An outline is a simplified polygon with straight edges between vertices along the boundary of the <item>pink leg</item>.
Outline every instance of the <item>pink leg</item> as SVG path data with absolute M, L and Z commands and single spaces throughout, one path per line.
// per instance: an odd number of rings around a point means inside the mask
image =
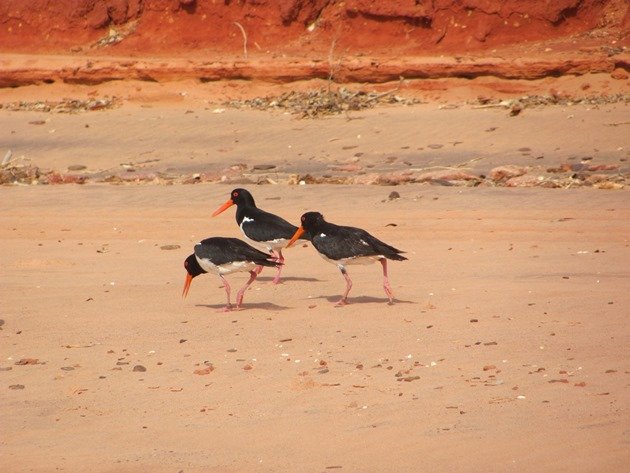
M 244 286 L 238 291 L 237 296 L 237 301 L 236 306 L 237 310 L 241 306 L 245 292 L 248 288 L 251 285 L 258 275 L 258 272 L 256 271 L 259 267 L 262 268 L 262 266 L 257 266 L 254 270 L 250 271 L 250 278 Z
M 347 273 L 346 269 L 344 267 L 340 267 L 342 274 L 346 280 L 346 288 L 345 292 L 342 297 L 335 305 L 336 306 L 342 306 L 348 304 L 347 298 L 348 294 L 352 287 L 352 282 L 350 278 Z
M 389 304 L 393 304 L 393 298 L 394 296 L 388 279 L 387 270 L 387 259 L 383 258 L 380 261 L 383 267 L 383 272 L 384 280 L 383 285 L 385 292 L 387 295 L 389 299 Z
M 272 251 L 272 254 L 277 253 L 276 262 L 280 263 L 277 267 L 277 273 L 273 281 L 272 280 L 273 284 L 278 284 L 280 281 L 280 275 L 282 270 L 282 266 L 285 260 L 282 254 L 281 249 L 280 249 L 276 251 L 277 252 Z
M 220 311 L 225 312 L 230 311 L 232 308 L 230 300 L 231 287 L 230 286 L 226 279 L 221 275 L 220 276 L 221 280 L 222 279 L 227 296 L 227 305 Z

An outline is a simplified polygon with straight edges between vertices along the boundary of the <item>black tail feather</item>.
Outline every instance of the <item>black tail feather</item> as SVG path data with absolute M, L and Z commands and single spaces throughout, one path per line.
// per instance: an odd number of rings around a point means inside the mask
M 389 259 L 391 260 L 395 260 L 400 261 L 407 260 L 409 259 L 403 256 L 398 253 L 388 253 L 383 255 L 384 256 Z

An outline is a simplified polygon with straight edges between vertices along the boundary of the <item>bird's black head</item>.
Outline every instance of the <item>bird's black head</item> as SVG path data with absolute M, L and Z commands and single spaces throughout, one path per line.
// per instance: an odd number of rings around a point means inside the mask
M 286 246 L 290 247 L 300 238 L 311 241 L 314 234 L 317 233 L 320 226 L 326 223 L 321 213 L 317 212 L 308 212 L 301 215 L 300 225 Z
M 238 188 L 231 191 L 229 199 L 212 214 L 213 218 L 218 215 L 233 205 L 238 205 L 236 206 L 240 208 L 247 207 L 256 207 L 253 197 L 247 190 Z
M 325 223 L 324 217 L 321 213 L 317 212 L 306 212 L 301 217 L 301 227 L 307 232 L 311 232 L 317 229 L 321 224 Z
M 230 198 L 233 203 L 238 206 L 243 206 L 256 207 L 254 199 L 250 192 L 245 189 L 239 188 L 232 190 Z
M 194 254 L 192 254 L 188 257 L 187 257 L 184 263 L 184 266 L 187 272 L 184 289 L 182 294 L 185 298 L 190 288 L 190 286 L 193 278 L 197 276 L 206 272 L 199 264 Z
M 206 272 L 199 264 L 194 254 L 190 254 L 186 259 L 184 263 L 184 266 L 188 274 L 193 278 L 197 276 Z

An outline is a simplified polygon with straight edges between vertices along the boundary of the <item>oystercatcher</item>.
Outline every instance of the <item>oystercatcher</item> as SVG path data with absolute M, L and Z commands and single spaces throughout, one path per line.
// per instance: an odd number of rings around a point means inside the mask
M 379 260 L 382 266 L 384 279 L 383 287 L 391 305 L 393 301 L 393 293 L 387 276 L 387 259 L 402 261 L 408 259 L 400 255 L 401 251 L 379 240 L 362 229 L 345 226 L 339 226 L 325 221 L 323 215 L 318 212 L 307 212 L 301 216 L 301 225 L 294 234 L 287 246 L 291 246 L 305 231 L 310 233 L 313 245 L 324 259 L 336 265 L 340 270 L 346 281 L 346 290 L 342 297 L 335 305 L 344 305 L 348 303 L 347 296 L 352 286 L 352 282 L 346 271 L 346 264 L 368 264 Z
M 213 217 L 218 215 L 233 205 L 237 205 L 236 216 L 236 221 L 247 240 L 261 249 L 272 253 L 279 264 L 273 283 L 278 284 L 280 280 L 280 276 L 284 259 L 282 251 L 291 237 L 296 233 L 297 227 L 278 216 L 257 208 L 253 196 L 245 189 L 239 188 L 232 190 L 229 199 L 212 214 Z
M 256 278 L 263 266 L 277 267 L 281 264 L 273 259 L 272 255 L 264 253 L 236 238 L 212 237 L 203 240 L 194 247 L 194 253 L 187 257 L 184 263 L 187 274 L 182 295 L 186 297 L 193 278 L 201 274 L 210 272 L 216 274 L 222 279 L 227 295 L 227 305 L 223 311 L 228 311 L 232 309 L 230 298 L 231 287 L 223 275 L 234 272 L 249 271 L 251 277 L 244 286 L 237 292 L 236 308 L 239 308 L 243 300 L 244 293 Z

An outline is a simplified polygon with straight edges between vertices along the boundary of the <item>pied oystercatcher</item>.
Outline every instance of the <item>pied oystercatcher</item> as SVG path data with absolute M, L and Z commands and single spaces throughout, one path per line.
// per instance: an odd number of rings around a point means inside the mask
M 272 256 L 259 250 L 236 238 L 212 237 L 203 240 L 194 247 L 194 253 L 187 257 L 184 263 L 187 274 L 182 295 L 186 298 L 193 278 L 204 273 L 215 273 L 222 279 L 227 295 L 227 305 L 223 311 L 228 311 L 232 309 L 230 298 L 231 287 L 223 275 L 234 272 L 245 271 L 250 271 L 250 278 L 244 286 L 237 292 L 236 308 L 239 308 L 243 300 L 244 293 L 256 278 L 263 266 L 279 266 L 281 263 L 275 261 Z
M 307 212 L 301 216 L 301 224 L 287 246 L 291 246 L 304 232 L 310 233 L 313 245 L 324 259 L 336 265 L 340 270 L 346 281 L 346 290 L 342 297 L 335 305 L 343 305 L 348 303 L 347 296 L 352 286 L 352 282 L 346 271 L 346 264 L 368 264 L 379 260 L 382 266 L 384 279 L 383 286 L 391 305 L 393 301 L 393 293 L 387 276 L 387 259 L 402 261 L 408 259 L 400 255 L 401 251 L 379 240 L 364 230 L 359 228 L 344 226 L 339 226 L 325 221 L 323 215 L 318 212 Z
M 257 208 L 253 197 L 250 192 L 244 189 L 239 188 L 232 190 L 229 199 L 212 214 L 213 217 L 218 215 L 233 205 L 237 205 L 236 216 L 236 221 L 247 240 L 256 246 L 273 254 L 279 265 L 273 283 L 278 285 L 284 259 L 281 251 L 297 230 L 297 227 L 278 216 Z

